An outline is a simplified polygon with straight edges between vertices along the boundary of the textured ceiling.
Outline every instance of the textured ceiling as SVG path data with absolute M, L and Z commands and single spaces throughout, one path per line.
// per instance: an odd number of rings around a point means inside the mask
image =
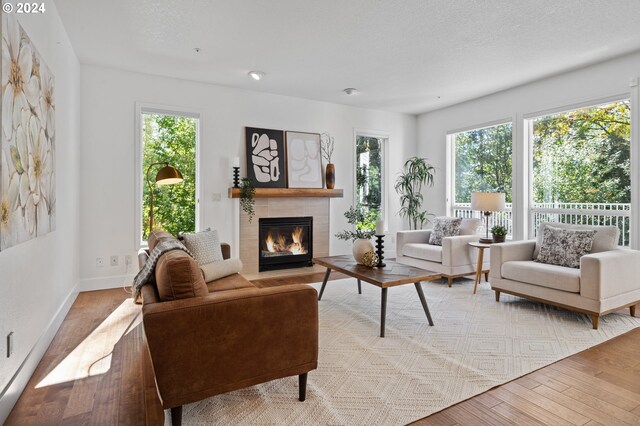
M 640 0 L 628 0 L 262 0 L 54 0 L 80 62 L 190 80 L 356 106 L 419 114 L 640 49 Z M 264 71 L 266 76 L 260 83 L 249 79 L 247 72 L 254 69 Z M 354 86 L 361 92 L 354 96 L 346 96 L 341 89 Z

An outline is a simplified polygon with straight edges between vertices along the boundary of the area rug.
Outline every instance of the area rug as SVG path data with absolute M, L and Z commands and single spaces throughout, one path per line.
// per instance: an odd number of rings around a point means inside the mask
M 599 330 L 592 330 L 590 319 L 586 316 L 503 294 L 499 303 L 495 302 L 494 294 L 486 283 L 480 284 L 477 295 L 472 294 L 473 281 L 458 281 L 450 288 L 441 281 L 422 283 L 435 326 L 429 326 L 413 284 L 388 289 L 386 338 L 379 338 L 380 288 L 362 282 L 362 295 L 357 294 L 356 279 L 330 280 L 319 306 L 319 369 L 309 372 L 306 402 L 297 402 L 297 375 L 207 399 L 184 407 L 183 425 L 235 424 L 262 425 L 397 425 L 406 424 L 626 332 L 640 325 L 640 319 L 630 317 L 628 312 L 601 317 Z M 166 410 L 166 425 L 170 420 Z

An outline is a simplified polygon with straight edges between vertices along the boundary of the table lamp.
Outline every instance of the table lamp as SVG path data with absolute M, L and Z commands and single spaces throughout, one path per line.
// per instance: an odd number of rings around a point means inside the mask
M 492 238 L 489 238 L 489 217 L 492 212 L 505 210 L 505 193 L 491 192 L 473 192 L 471 195 L 471 209 L 483 212 L 485 221 L 485 229 L 486 233 L 485 238 L 480 238 L 479 242 L 482 243 L 489 244 L 493 242 Z

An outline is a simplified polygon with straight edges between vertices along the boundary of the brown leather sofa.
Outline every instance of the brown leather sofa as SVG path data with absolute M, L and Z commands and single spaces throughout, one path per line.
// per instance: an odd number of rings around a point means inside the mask
M 174 426 L 181 423 L 182 405 L 234 390 L 293 375 L 299 375 L 299 401 L 305 401 L 307 373 L 317 367 L 318 349 L 318 310 L 316 289 L 306 285 L 287 285 L 269 288 L 258 288 L 237 273 L 206 284 L 197 264 L 186 252 L 174 250 L 163 254 L 156 265 L 154 284 L 144 285 L 142 289 L 143 307 L 143 324 L 159 396 L 164 408 L 170 408 Z M 154 231 L 148 239 L 151 251 L 160 241 L 173 236 L 164 232 Z M 147 261 L 148 251 L 141 251 L 139 258 L 140 267 Z M 223 258 L 229 258 L 229 245 L 223 244 Z

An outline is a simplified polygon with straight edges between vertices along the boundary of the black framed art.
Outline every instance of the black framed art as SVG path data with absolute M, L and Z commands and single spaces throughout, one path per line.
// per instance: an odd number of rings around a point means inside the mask
M 245 136 L 247 159 L 247 176 L 251 181 L 255 188 L 286 188 L 286 168 L 284 138 L 284 132 L 279 130 L 245 127 Z

